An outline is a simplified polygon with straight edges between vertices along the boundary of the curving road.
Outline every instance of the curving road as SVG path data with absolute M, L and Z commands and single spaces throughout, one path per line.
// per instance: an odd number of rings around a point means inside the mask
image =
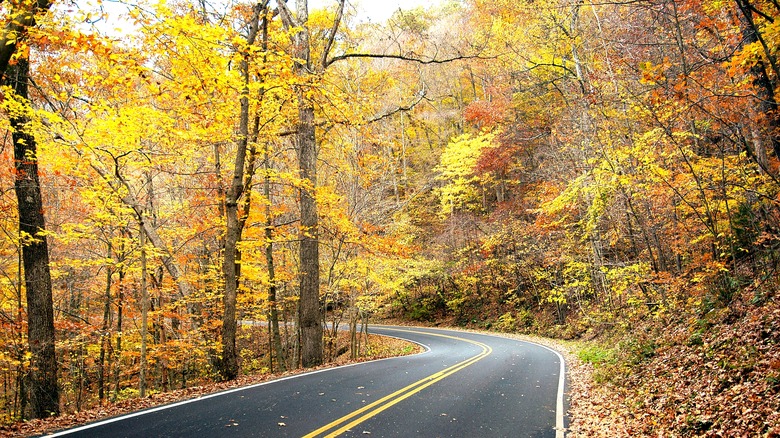
M 88 437 L 379 437 L 497 437 L 562 438 L 564 434 L 564 368 L 562 356 L 552 350 L 536 344 L 487 335 L 447 330 L 373 326 L 371 332 L 410 340 L 426 347 L 425 353 L 312 372 L 151 409 L 60 432 L 49 436 Z

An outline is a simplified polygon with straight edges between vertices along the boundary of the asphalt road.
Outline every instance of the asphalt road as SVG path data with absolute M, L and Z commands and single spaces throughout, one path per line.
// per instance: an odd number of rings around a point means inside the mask
M 562 358 L 556 352 L 536 344 L 487 335 L 427 328 L 372 327 L 370 332 L 412 340 L 426 347 L 425 353 L 312 372 L 261 384 L 202 397 L 194 400 L 162 406 L 64 431 L 50 436 L 85 437 L 307 437 L 341 436 L 346 437 L 540 437 L 560 438 L 564 436 Z

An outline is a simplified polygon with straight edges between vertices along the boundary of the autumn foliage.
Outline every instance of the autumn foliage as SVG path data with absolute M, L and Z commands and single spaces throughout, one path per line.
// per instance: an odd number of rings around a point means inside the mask
M 63 5 L 40 17 L 19 42 L 16 57 L 30 57 L 32 74 L 29 100 L 3 87 L 1 127 L 10 134 L 15 114 L 30 117 L 25 130 L 36 140 L 49 246 L 62 409 L 65 413 L 222 378 L 300 367 L 299 305 L 306 268 L 300 243 L 316 241 L 323 355 L 328 359 L 365 350 L 359 323 L 387 317 L 592 340 L 597 379 L 619 397 L 616 405 L 633 433 L 656 436 L 776 436 L 779 405 L 777 274 L 780 251 L 780 125 L 776 98 L 780 9 L 775 2 L 667 0 L 632 2 L 469 0 L 396 13 L 383 24 L 366 23 L 347 12 L 334 31 L 338 8 L 310 11 L 306 28 L 308 57 L 302 57 L 302 28 L 281 20 L 276 10 L 239 3 L 223 10 L 201 3 L 136 4 L 123 13 L 127 26 L 116 34 L 102 24 L 117 15 Z M 19 234 L 11 139 L 6 135 L 0 171 L 0 371 L 4 383 L 0 411 L 6 424 L 28 416 L 30 357 L 21 252 L 29 237 Z M 303 125 L 314 130 L 316 180 L 300 166 Z M 349 324 L 352 333 L 347 344 L 324 322 Z M 224 347 L 233 323 L 237 325 L 236 351 Z M 303 210 L 317 226 L 301 225 Z M 226 356 L 236 357 L 225 374 Z

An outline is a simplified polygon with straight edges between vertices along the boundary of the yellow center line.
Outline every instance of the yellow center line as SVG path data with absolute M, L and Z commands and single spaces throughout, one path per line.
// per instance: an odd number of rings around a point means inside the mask
M 489 355 L 492 351 L 491 347 L 483 343 L 463 338 L 441 334 L 399 329 L 386 329 L 391 330 L 435 336 L 453 339 L 470 343 L 482 347 L 482 352 L 447 368 L 417 381 L 403 388 L 373 402 L 334 421 L 304 436 L 303 438 L 313 438 L 331 430 L 333 431 L 323 437 L 335 437 L 413 395 L 443 379 L 467 367 Z

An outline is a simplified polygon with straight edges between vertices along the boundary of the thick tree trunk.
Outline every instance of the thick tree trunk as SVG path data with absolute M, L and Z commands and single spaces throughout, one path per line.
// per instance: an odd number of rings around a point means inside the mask
M 18 43 L 23 37 L 27 29 L 35 25 L 35 15 L 43 11 L 47 11 L 51 6 L 52 2 L 48 0 L 38 0 L 30 2 L 11 2 L 12 8 L 10 12 L 10 17 L 6 20 L 6 24 L 2 31 L 0 38 L 0 76 L 4 76 L 9 65 L 10 60 L 16 51 Z M 13 76 L 9 74 L 8 77 Z
M 300 241 L 300 261 L 301 265 L 300 280 L 299 325 L 301 332 L 301 364 L 305 367 L 313 367 L 321 364 L 323 360 L 322 339 L 323 335 L 322 318 L 319 295 L 319 259 L 318 216 L 315 192 L 317 185 L 316 165 L 317 161 L 317 152 L 314 121 L 314 108 L 303 96 L 303 91 L 299 89 L 299 118 L 297 144 L 300 176 L 305 181 L 307 186 L 300 189 L 301 230 Z
M 766 148 L 773 152 L 776 157 L 780 158 L 780 119 L 777 113 L 778 105 L 773 84 L 769 77 L 765 61 L 757 61 L 750 70 L 757 93 L 758 101 L 756 109 L 759 115 L 766 118 L 764 129 L 767 133 L 763 136 L 753 132 L 753 138 L 754 148 L 753 157 L 764 171 L 768 171 Z M 777 75 L 778 67 L 773 56 L 766 43 L 761 36 L 754 20 L 750 2 L 746 0 L 735 0 L 741 12 L 739 19 L 745 44 L 761 43 L 770 68 Z M 767 141 L 761 141 L 763 137 Z M 769 143 L 764 147 L 763 143 Z
M 32 413 L 35 418 L 43 418 L 59 414 L 59 392 L 57 384 L 57 365 L 55 351 L 55 335 L 51 280 L 47 241 L 45 235 L 45 222 L 37 160 L 37 146 L 34 136 L 26 131 L 29 120 L 27 114 L 12 114 L 10 121 L 14 131 L 13 135 L 15 166 L 16 173 L 15 190 L 18 201 L 20 231 L 23 237 L 22 248 L 28 319 L 28 339 L 31 353 L 30 390 Z M 29 64 L 27 60 L 22 58 L 9 71 L 9 81 L 17 95 L 23 99 L 28 99 L 28 84 Z
M 16 370 L 16 380 L 18 391 L 14 394 L 13 409 L 13 417 L 21 419 L 25 419 L 27 404 L 28 400 L 27 393 L 27 371 L 24 365 L 25 361 L 26 350 L 22 347 L 25 341 L 21 328 L 24 324 L 24 304 L 23 290 L 22 249 L 20 245 L 17 249 L 17 265 L 16 280 L 15 284 L 17 316 L 14 324 L 17 329 L 15 333 L 17 337 L 16 344 L 16 357 L 18 364 Z
M 300 229 L 300 294 L 298 318 L 301 342 L 301 364 L 305 367 L 317 366 L 323 362 L 322 338 L 323 332 L 321 324 L 322 316 L 319 300 L 319 262 L 318 217 L 315 193 L 317 185 L 316 175 L 317 151 L 313 105 L 305 95 L 305 90 L 300 86 L 296 88 L 299 116 L 296 135 L 296 148 L 298 155 L 300 176 L 306 185 L 300 189 L 301 224 Z M 293 54 L 298 60 L 293 68 L 300 78 L 307 77 L 312 68 L 311 61 L 310 34 L 306 25 L 308 21 L 308 7 L 307 0 L 296 0 L 296 18 L 284 3 L 279 3 L 280 12 L 285 25 L 289 29 L 296 27 L 302 28 L 293 36 Z M 332 43 L 329 38 L 328 47 Z M 323 56 L 327 56 L 327 48 Z
M 305 87 L 297 86 L 297 94 L 299 118 L 297 127 L 296 148 L 298 153 L 300 177 L 306 184 L 300 190 L 301 230 L 300 257 L 301 270 L 300 277 L 299 324 L 301 338 L 301 364 L 305 367 L 320 365 L 323 360 L 322 337 L 322 311 L 319 299 L 319 261 L 318 216 L 316 198 L 317 179 L 316 170 L 318 152 L 317 147 L 313 104 L 306 96 Z M 312 62 L 311 55 L 310 33 L 307 26 L 308 18 L 308 0 L 296 0 L 296 17 L 290 11 L 285 2 L 278 2 L 279 11 L 286 29 L 301 28 L 293 36 L 293 54 L 298 60 L 293 69 L 299 77 L 305 78 L 313 71 L 322 72 L 328 64 L 329 53 L 334 43 L 345 5 L 345 0 L 339 0 L 333 25 L 324 39 L 325 45 L 316 64 Z
M 238 211 L 238 199 L 243 188 L 243 172 L 247 141 L 245 136 L 247 132 L 245 116 L 248 112 L 248 97 L 244 95 L 241 99 L 241 131 L 244 136 L 239 142 L 236 160 L 236 172 L 232 186 L 228 191 L 225 204 L 226 208 L 226 227 L 223 266 L 223 272 L 225 284 L 223 299 L 222 350 L 222 358 L 220 364 L 220 374 L 224 380 L 232 380 L 238 376 L 238 367 L 236 345 L 237 324 L 236 319 L 236 309 L 238 278 L 237 267 L 237 243 L 240 239 L 241 231 L 239 226 Z
M 236 245 L 239 239 L 237 208 L 236 200 L 226 202 L 227 222 L 223 266 L 223 272 L 225 283 L 225 289 L 223 297 L 223 304 L 224 308 L 222 330 L 222 358 L 220 364 L 220 374 L 224 380 L 234 380 L 238 375 L 238 367 L 236 345 L 236 334 L 237 330 L 236 313 L 237 287 L 236 260 Z

